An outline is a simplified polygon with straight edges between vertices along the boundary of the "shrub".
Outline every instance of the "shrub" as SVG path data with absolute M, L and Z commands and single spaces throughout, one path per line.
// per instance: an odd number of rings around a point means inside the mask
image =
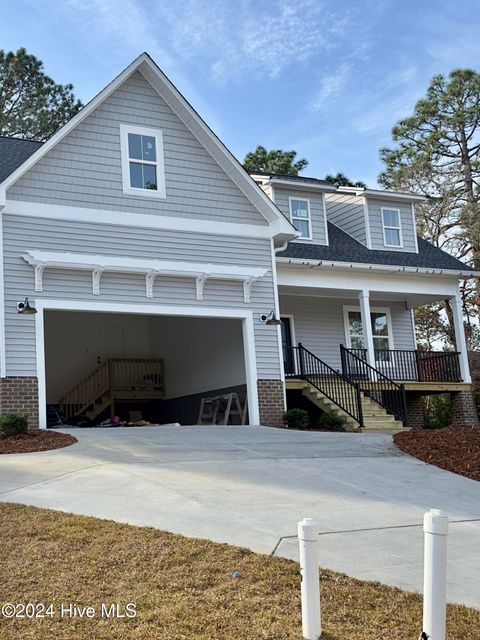
M 452 404 L 450 394 L 440 394 L 438 395 L 426 396 L 424 407 L 424 428 L 429 429 L 436 429 L 443 428 L 450 425 L 452 421 Z
M 307 411 L 303 409 L 294 408 L 289 410 L 284 413 L 282 417 L 287 426 L 287 427 L 294 428 L 303 429 L 308 427 L 310 423 L 310 419 L 309 415 Z
M 1 415 L 0 420 L 0 431 L 6 436 L 13 436 L 23 434 L 27 432 L 28 428 L 28 421 L 26 417 L 17 414 L 11 413 Z
M 331 430 L 336 431 L 344 431 L 345 422 L 344 418 L 332 412 L 324 412 L 319 419 L 319 423 L 322 428 Z

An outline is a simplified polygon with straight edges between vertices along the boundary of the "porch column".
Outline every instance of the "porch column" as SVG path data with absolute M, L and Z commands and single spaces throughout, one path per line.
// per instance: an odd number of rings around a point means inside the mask
M 471 382 L 468 354 L 465 336 L 463 317 L 463 310 L 461 296 L 458 288 L 456 295 L 451 297 L 450 299 L 452 310 L 455 336 L 456 348 L 459 353 L 460 374 L 463 381 L 469 383 Z
M 359 292 L 359 297 L 360 309 L 365 345 L 367 352 L 367 362 L 373 367 L 375 367 L 375 357 L 374 346 L 371 322 L 370 304 L 369 297 L 369 290 L 363 290 Z

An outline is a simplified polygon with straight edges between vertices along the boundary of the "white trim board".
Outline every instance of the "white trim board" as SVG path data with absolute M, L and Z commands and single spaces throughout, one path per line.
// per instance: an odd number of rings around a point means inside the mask
M 46 405 L 45 339 L 44 334 L 44 310 L 85 311 L 146 315 L 154 315 L 213 318 L 221 318 L 238 319 L 242 321 L 242 329 L 244 349 L 247 392 L 250 424 L 255 425 L 260 424 L 258 401 L 256 355 L 252 312 L 240 309 L 230 309 L 187 307 L 179 306 L 126 304 L 70 300 L 38 299 L 34 301 L 37 311 L 35 318 L 36 354 L 36 371 L 38 382 L 38 394 L 39 426 L 43 429 L 47 428 Z
M 0 184 L 0 207 L 6 205 L 6 191 L 51 149 L 101 104 L 135 72 L 140 72 L 216 162 L 225 172 L 262 216 L 270 223 L 278 222 L 279 233 L 293 238 L 297 234 L 288 220 L 255 182 L 236 159 L 149 56 L 147 53 L 142 53 L 123 71 L 85 106 L 79 112 Z
M 6 377 L 6 362 L 5 339 L 5 292 L 3 242 L 3 217 L 0 212 L 0 377 Z
M 211 235 L 230 236 L 250 238 L 262 238 L 269 239 L 281 232 L 276 222 L 269 225 L 254 225 L 216 221 L 212 220 L 177 217 L 152 214 L 141 214 L 117 211 L 48 204 L 12 200 L 8 200 L 2 215 L 12 215 L 26 217 L 62 220 L 72 222 L 86 222 L 119 226 L 199 233 Z

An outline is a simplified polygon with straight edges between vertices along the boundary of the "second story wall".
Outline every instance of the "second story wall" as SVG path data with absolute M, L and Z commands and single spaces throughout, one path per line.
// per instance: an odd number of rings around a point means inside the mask
M 259 225 L 267 225 L 266 221 L 142 74 L 137 71 L 131 76 L 56 145 L 7 191 L 7 199 L 57 205 L 116 211 Z M 166 198 L 147 197 L 140 194 L 131 195 L 123 193 L 120 124 L 162 131 Z
M 384 200 L 368 198 L 367 203 L 368 207 L 371 244 L 371 249 L 403 251 L 406 252 L 417 252 L 415 220 L 411 202 Z M 401 246 L 396 247 L 386 246 L 384 235 L 384 228 L 382 214 L 382 210 L 394 210 L 399 212 L 400 229 L 401 237 Z
M 363 198 L 353 194 L 331 193 L 327 193 L 325 198 L 328 220 L 340 228 L 363 244 L 367 246 L 366 219 L 364 202 Z
M 307 239 L 298 238 L 294 241 L 311 242 L 315 244 L 328 244 L 324 204 L 322 194 L 317 192 L 291 189 L 284 189 L 276 186 L 272 189 L 274 202 L 283 214 L 290 220 L 291 218 L 291 200 L 299 199 L 308 201 L 310 217 L 309 220 L 311 238 Z M 293 220 L 294 226 L 296 222 Z

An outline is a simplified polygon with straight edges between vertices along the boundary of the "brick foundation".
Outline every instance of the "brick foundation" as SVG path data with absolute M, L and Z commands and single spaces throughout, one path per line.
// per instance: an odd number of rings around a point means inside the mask
M 472 389 L 471 391 L 451 392 L 452 404 L 452 422 L 453 426 L 474 426 L 478 427 L 479 423 L 473 391 Z
M 406 391 L 407 417 L 407 422 L 406 426 L 415 429 L 422 429 L 424 426 L 425 417 L 424 408 L 424 398 L 422 393 Z
M 38 423 L 39 419 L 38 412 L 38 382 L 36 377 L 12 376 L 0 379 L 0 413 L 15 413 L 28 417 L 28 428 L 38 428 Z
M 257 382 L 260 420 L 261 425 L 268 426 L 284 426 L 282 416 L 285 411 L 284 398 L 284 390 L 282 381 L 276 380 L 259 379 Z

